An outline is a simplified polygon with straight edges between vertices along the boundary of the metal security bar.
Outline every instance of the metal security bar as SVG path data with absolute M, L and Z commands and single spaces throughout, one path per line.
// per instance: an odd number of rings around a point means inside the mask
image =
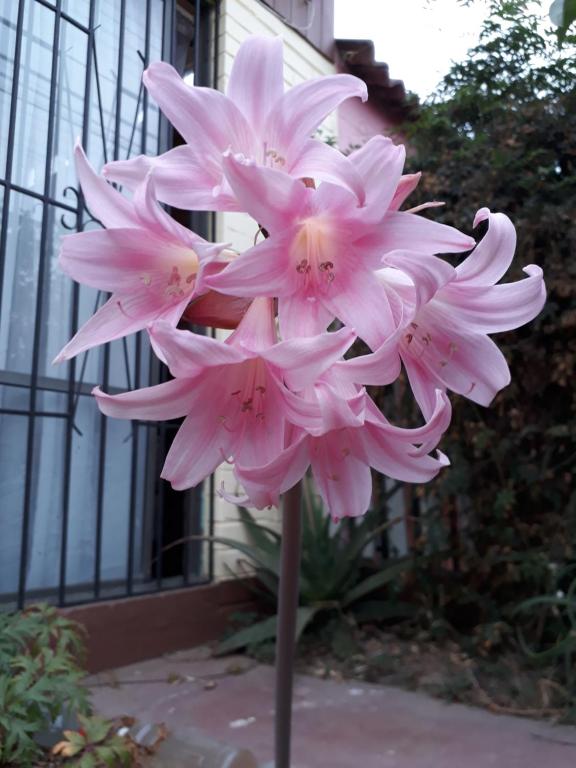
M 64 605 L 145 593 L 205 581 L 212 573 L 212 549 L 188 537 L 212 530 L 211 499 L 202 490 L 176 495 L 158 476 L 177 424 L 110 421 L 100 414 L 90 393 L 95 383 L 114 393 L 155 383 L 168 376 L 151 352 L 147 338 L 142 334 L 90 351 L 57 368 L 50 364 L 57 351 L 108 297 L 72 282 L 56 268 L 60 235 L 99 227 L 85 206 L 72 163 L 72 141 L 79 135 L 95 168 L 110 160 L 163 151 L 173 145 L 172 130 L 149 100 L 141 80 L 142 70 L 154 59 L 192 61 L 195 83 L 211 85 L 216 71 L 219 8 L 214 3 L 167 0 L 22 0 L 0 4 L 0 608 L 10 608 L 40 599 Z M 192 215 L 188 222 L 208 235 L 211 220 L 205 215 Z

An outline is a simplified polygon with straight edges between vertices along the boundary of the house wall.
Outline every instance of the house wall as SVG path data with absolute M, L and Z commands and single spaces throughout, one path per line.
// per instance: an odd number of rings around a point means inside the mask
M 387 120 L 384 114 L 369 102 L 362 102 L 358 99 L 350 99 L 341 105 L 338 111 L 338 124 L 337 128 L 338 146 L 343 152 L 347 153 L 362 146 L 371 138 L 376 135 L 383 134 L 392 137 L 396 143 L 401 143 L 401 139 L 398 135 L 397 129 L 391 121 Z
M 218 88 L 224 91 L 230 73 L 234 57 L 243 41 L 251 35 L 281 36 L 284 42 L 285 84 L 289 87 L 311 78 L 335 73 L 334 63 L 324 56 L 296 31 L 284 24 L 278 16 L 257 0 L 224 0 L 221 7 L 218 72 Z M 225 213 L 217 215 L 217 239 L 221 242 L 231 242 L 237 251 L 253 246 L 257 225 L 247 214 Z M 215 535 L 238 539 L 243 539 L 243 528 L 238 522 L 237 508 L 216 495 L 214 502 L 214 519 Z M 216 579 L 226 578 L 230 573 L 228 569 L 235 569 L 239 554 L 216 543 L 214 555 L 214 574 Z M 215 474 L 216 493 L 223 483 L 229 493 L 238 491 L 231 468 L 224 464 Z M 276 526 L 279 522 L 279 513 L 276 509 L 257 512 L 257 518 Z M 336 136 L 337 117 L 332 114 L 323 127 L 323 133 Z
M 112 669 L 182 649 L 212 642 L 222 637 L 229 624 L 229 616 L 234 613 L 255 611 L 254 594 L 249 585 L 240 584 L 237 580 L 224 583 L 203 585 L 117 600 L 105 601 L 62 609 L 62 613 L 69 618 L 81 623 L 86 632 L 86 669 L 91 673 Z
M 333 55 L 334 31 L 334 0 L 261 0 L 267 5 L 273 8 L 286 22 L 290 26 L 298 31 L 316 47 L 330 57 Z

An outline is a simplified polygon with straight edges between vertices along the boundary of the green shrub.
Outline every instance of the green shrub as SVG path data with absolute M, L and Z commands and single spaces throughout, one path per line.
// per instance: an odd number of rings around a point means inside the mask
M 528 659 L 537 667 L 552 667 L 556 682 L 564 688 L 566 701 L 568 708 L 567 715 L 573 718 L 576 711 L 576 580 L 574 576 L 574 566 L 567 569 L 559 571 L 556 583 L 557 588 L 570 578 L 566 593 L 559 588 L 549 594 L 535 597 L 521 602 L 516 608 L 515 613 L 518 641 Z
M 393 597 L 383 600 L 378 593 L 392 585 L 414 565 L 411 557 L 386 562 L 378 569 L 363 557 L 366 547 L 380 537 L 396 521 L 376 523 L 374 514 L 369 514 L 359 521 L 350 521 L 333 526 L 319 499 L 311 490 L 311 485 L 306 483 L 303 510 L 301 574 L 297 627 L 297 638 L 317 619 L 343 618 L 345 614 L 358 620 L 397 619 L 411 616 L 416 612 L 413 607 Z M 281 537 L 276 531 L 256 521 L 246 509 L 240 508 L 240 517 L 246 533 L 246 542 L 217 537 L 216 541 L 234 548 L 249 559 L 251 572 L 256 578 L 258 594 L 271 607 L 275 607 L 277 601 L 280 567 Z M 229 636 L 219 645 L 218 652 L 223 653 L 267 642 L 276 636 L 276 616 L 271 616 Z
M 438 554 L 423 561 L 416 577 L 435 620 L 443 618 L 463 632 L 481 634 L 480 626 L 517 622 L 516 606 L 525 599 L 552 592 L 555 570 L 566 568 L 576 561 L 576 390 L 573 385 L 576 362 L 576 104 L 576 37 L 568 35 L 560 50 L 553 30 L 546 30 L 526 0 L 492 0 L 492 13 L 482 28 L 480 42 L 463 61 L 454 64 L 431 100 L 420 108 L 418 120 L 405 128 L 415 169 L 423 170 L 422 181 L 410 206 L 431 199 L 446 201 L 445 209 L 435 209 L 433 217 L 469 231 L 475 211 L 483 205 L 509 214 L 518 231 L 517 255 L 510 280 L 522 277 L 521 267 L 532 262 L 543 266 L 549 296 L 542 314 L 526 328 L 498 338 L 512 372 L 512 382 L 487 410 L 454 396 L 453 423 L 442 444 L 453 466 L 421 492 L 426 496 L 416 537 L 416 551 Z M 396 418 L 416 418 L 407 403 L 404 411 L 386 411 Z
M 50 765 L 60 764 L 63 759 L 69 768 L 116 768 L 138 764 L 139 746 L 129 734 L 121 737 L 117 724 L 91 714 L 87 690 L 82 684 L 85 672 L 81 664 L 85 651 L 83 629 L 79 624 L 61 616 L 55 608 L 44 605 L 34 605 L 13 614 L 0 613 L 0 768 L 32 768 L 41 760 L 47 760 L 50 746 Z M 161 728 L 158 743 L 166 736 Z M 68 721 L 78 725 L 67 729 Z
M 67 759 L 67 764 L 76 768 L 118 768 L 133 765 L 136 752 L 125 739 L 118 735 L 116 726 L 109 721 L 95 716 L 87 717 L 80 715 L 79 720 L 80 726 L 78 730 L 64 730 L 64 740 L 54 746 L 52 753 Z
M 0 614 L 0 765 L 32 766 L 42 751 L 35 740 L 36 734 L 50 729 L 57 719 L 67 713 L 89 713 L 87 691 L 79 684 L 85 673 L 79 663 L 83 650 L 83 638 L 81 628 L 76 623 L 61 617 L 55 609 L 44 605 L 37 605 L 13 614 Z

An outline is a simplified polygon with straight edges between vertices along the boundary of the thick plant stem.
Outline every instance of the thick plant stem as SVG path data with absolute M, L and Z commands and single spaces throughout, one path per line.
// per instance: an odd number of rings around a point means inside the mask
M 298 604 L 301 549 L 302 512 L 301 507 L 301 481 L 284 495 L 282 522 L 281 569 L 279 587 L 276 655 L 275 768 L 290 768 L 293 672 L 295 649 L 296 621 Z

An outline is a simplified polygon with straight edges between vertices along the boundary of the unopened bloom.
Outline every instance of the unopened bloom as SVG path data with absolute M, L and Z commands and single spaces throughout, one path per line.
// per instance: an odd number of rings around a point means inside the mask
M 107 415 L 120 418 L 159 420 L 186 417 L 169 451 L 162 474 L 178 490 L 197 485 L 225 460 L 239 461 L 248 466 L 263 464 L 283 451 L 287 424 L 314 426 L 320 422 L 318 406 L 295 395 L 287 385 L 302 387 L 309 385 L 339 358 L 354 340 L 355 334 L 347 329 L 309 339 L 277 342 L 272 302 L 263 298 L 254 300 L 235 332 L 224 342 L 186 331 L 177 330 L 165 323 L 156 323 L 150 331 L 155 350 L 159 351 L 175 379 L 162 384 L 114 396 L 106 395 L 98 389 L 94 390 L 100 409 Z
M 347 74 L 325 76 L 299 84 L 284 93 L 282 42 L 280 38 L 252 37 L 243 43 L 235 57 L 225 94 L 209 88 L 187 85 L 172 66 L 161 62 L 151 64 L 144 74 L 144 82 L 150 94 L 187 143 L 155 158 L 144 156 L 108 164 L 103 171 L 110 178 L 132 188 L 143 179 L 150 168 L 154 167 L 159 199 L 169 204 L 194 210 L 246 210 L 244 198 L 235 195 L 222 173 L 222 154 L 230 149 L 297 178 L 308 177 L 335 181 L 349 187 L 360 198 L 363 193 L 361 182 L 353 167 L 339 151 L 310 137 L 321 122 L 343 101 L 351 97 L 367 98 L 367 89 L 363 80 Z

